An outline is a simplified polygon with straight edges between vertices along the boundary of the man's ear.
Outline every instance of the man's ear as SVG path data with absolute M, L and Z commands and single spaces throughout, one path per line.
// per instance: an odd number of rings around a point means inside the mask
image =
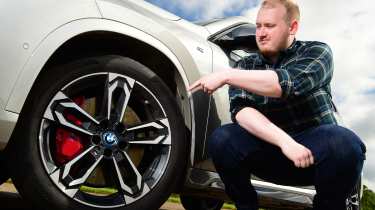
M 297 20 L 293 20 L 290 25 L 290 30 L 289 28 L 290 32 L 290 35 L 294 35 L 295 36 L 298 30 L 299 26 L 299 22 Z

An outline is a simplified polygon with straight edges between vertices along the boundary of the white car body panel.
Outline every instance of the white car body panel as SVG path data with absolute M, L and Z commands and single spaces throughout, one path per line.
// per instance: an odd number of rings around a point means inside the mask
M 118 22 L 104 19 L 83 19 L 81 20 L 74 21 L 57 29 L 46 38 L 35 51 L 33 56 L 25 66 L 22 74 L 17 81 L 12 96 L 9 100 L 6 109 L 10 111 L 18 113 L 21 111 L 23 104 L 30 89 L 39 72 L 48 59 L 58 47 L 62 45 L 67 40 L 77 35 L 90 31 L 110 31 L 125 34 L 129 36 L 138 38 L 160 50 L 169 57 L 181 72 L 183 68 L 176 57 L 163 43 L 151 36 L 130 26 L 122 24 Z M 186 76 L 183 82 L 188 83 Z
M 0 150 L 8 142 L 18 117 L 19 110 L 26 98 L 27 94 L 22 95 L 18 95 L 19 91 L 29 91 L 34 80 L 20 81 L 24 83 L 17 83 L 24 88 L 17 90 L 14 86 L 20 74 L 22 77 L 29 76 L 29 74 L 22 74 L 23 70 L 27 68 L 26 63 L 35 56 L 35 51 L 46 37 L 60 26 L 72 21 L 84 18 L 93 17 L 101 17 L 95 1 L 91 0 L 83 0 L 79 1 L 73 0 L 61 1 L 53 0 L 29 1 L 25 0 L 17 1 L 7 1 L 3 0 L 0 5 L 0 17 L 1 21 L 0 28 L 2 34 L 0 37 L 0 56 L 3 60 L 0 64 L 0 78 L 8 78 L 0 83 L 0 106 L 2 110 L 0 112 L 0 121 L 3 125 L 0 129 Z M 16 106 L 12 107 L 10 112 L 4 110 L 12 92 L 16 92 L 18 96 L 22 98 Z M 56 12 L 57 8 L 60 11 Z
M 194 81 L 201 76 L 195 73 L 197 69 L 203 74 L 211 73 L 212 69 L 212 60 L 211 49 L 207 41 L 209 34 L 205 28 L 187 22 L 183 20 L 179 21 L 171 21 L 156 15 L 148 10 L 148 7 L 144 8 L 139 5 L 141 4 L 135 4 L 134 1 L 110 0 L 99 0 L 97 1 L 104 18 L 121 22 L 128 25 L 134 26 L 148 34 L 158 39 L 174 52 L 179 59 L 187 75 L 190 82 Z M 146 1 L 141 5 L 149 5 Z M 140 13 L 149 15 L 147 16 L 141 16 Z
M 228 85 L 224 86 L 213 93 L 213 98 L 215 101 L 216 108 L 218 113 L 222 113 L 218 116 L 221 122 L 221 125 L 227 124 L 227 123 L 231 122 L 229 107 L 228 86 Z M 211 46 L 213 50 L 213 57 L 215 58 L 213 62 L 213 72 L 217 72 L 220 71 L 225 70 L 226 67 L 230 66 L 229 64 L 229 60 L 226 54 L 216 45 L 212 43 Z
M 26 0 L 14 1 L 7 1 L 3 0 L 0 4 L 0 17 L 1 21 L 0 28 L 2 34 L 0 37 L 0 56 L 3 60 L 0 64 L 0 78 L 7 77 L 7 80 L 3 80 L 0 86 L 0 106 L 4 107 L 15 82 L 27 60 L 32 56 L 34 51 L 47 35 L 60 26 L 74 20 L 91 17 L 101 17 L 94 0 L 68 0 L 64 1 L 52 0 L 30 1 Z
M 15 113 L 9 112 L 2 109 L 1 111 L 0 109 L 0 125 L 1 123 L 0 130 L 0 151 L 4 149 L 13 131 L 19 115 Z

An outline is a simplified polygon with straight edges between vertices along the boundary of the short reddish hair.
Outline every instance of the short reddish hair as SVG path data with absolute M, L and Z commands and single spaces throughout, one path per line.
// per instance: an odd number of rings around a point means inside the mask
M 264 0 L 261 5 L 261 8 L 273 8 L 277 5 L 275 4 L 280 4 L 286 8 L 286 22 L 290 24 L 293 20 L 295 20 L 299 21 L 300 17 L 300 12 L 299 7 L 295 1 L 291 0 Z

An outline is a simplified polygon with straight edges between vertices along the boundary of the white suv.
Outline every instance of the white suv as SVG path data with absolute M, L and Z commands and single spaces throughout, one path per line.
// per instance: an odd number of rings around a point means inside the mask
M 37 207 L 48 209 L 102 209 L 145 210 L 158 208 L 172 192 L 179 193 L 183 204 L 187 210 L 219 209 L 226 198 L 223 185 L 207 154 L 206 141 L 213 129 L 230 121 L 227 90 L 223 88 L 211 97 L 201 92 L 189 95 L 186 87 L 203 75 L 229 65 L 257 49 L 254 39 L 255 27 L 244 18 L 238 17 L 218 19 L 203 23 L 193 24 L 141 0 L 19 0 L 15 1 L 2 1 L 0 8 L 0 80 L 0 131 L 1 181 L 11 177 L 21 195 Z M 309 208 L 315 193 L 313 187 L 297 187 L 276 185 L 253 177 L 253 183 L 258 191 L 261 207 Z M 348 209 L 359 209 L 360 183 L 348 200 Z

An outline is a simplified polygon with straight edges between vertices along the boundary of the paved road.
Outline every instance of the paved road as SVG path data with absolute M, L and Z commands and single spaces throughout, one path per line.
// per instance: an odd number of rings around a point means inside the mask
M 7 209 L 28 210 L 34 210 L 36 209 L 31 209 L 22 199 L 17 192 L 13 185 L 8 183 L 5 183 L 0 186 L 0 209 Z M 179 204 L 172 203 L 168 202 L 167 202 L 159 209 L 162 210 L 184 210 L 184 208 Z

